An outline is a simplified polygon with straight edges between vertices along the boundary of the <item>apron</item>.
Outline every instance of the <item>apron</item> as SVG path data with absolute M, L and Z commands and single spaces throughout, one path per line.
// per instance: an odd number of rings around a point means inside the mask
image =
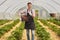
M 34 30 L 35 29 L 35 25 L 33 17 L 28 13 L 28 9 L 27 12 L 28 21 L 25 21 L 25 29 L 30 29 Z M 32 14 L 32 9 L 31 12 Z

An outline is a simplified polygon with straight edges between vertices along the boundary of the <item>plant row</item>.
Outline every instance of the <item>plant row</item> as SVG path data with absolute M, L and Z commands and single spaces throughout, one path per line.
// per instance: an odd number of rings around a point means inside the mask
M 35 23 L 36 29 L 36 33 L 38 37 L 37 36 L 37 40 L 52 40 L 50 38 L 50 34 L 38 23 L 36 19 L 35 18 Z
M 23 31 L 24 27 L 24 23 L 20 23 L 22 24 L 17 28 L 16 27 L 16 31 L 15 29 L 11 34 L 12 35 L 8 37 L 7 40 L 21 40 L 22 38 Z
M 60 26 L 60 21 L 55 19 L 50 19 L 47 21 L 53 22 L 55 24 Z
M 51 24 L 46 21 L 48 20 L 39 20 L 46 26 L 47 26 L 52 30 L 59 36 L 60 36 L 60 28 L 58 28 L 54 25 L 51 25 Z
M 10 21 L 11 20 L 0 20 L 0 25 L 2 25 Z
M 10 24 L 3 26 L 5 27 L 0 28 L 0 37 L 7 32 L 11 30 L 9 29 L 11 29 L 19 22 L 18 18 L 17 20 L 14 20 L 14 22 Z

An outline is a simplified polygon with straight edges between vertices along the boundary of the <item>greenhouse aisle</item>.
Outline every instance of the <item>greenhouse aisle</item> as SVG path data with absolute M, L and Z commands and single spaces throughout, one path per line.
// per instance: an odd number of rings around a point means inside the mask
M 27 40 L 26 32 L 25 28 L 23 32 L 22 40 Z M 30 40 L 31 38 L 31 29 L 30 31 Z M 35 36 L 35 40 L 37 40 L 36 34 Z

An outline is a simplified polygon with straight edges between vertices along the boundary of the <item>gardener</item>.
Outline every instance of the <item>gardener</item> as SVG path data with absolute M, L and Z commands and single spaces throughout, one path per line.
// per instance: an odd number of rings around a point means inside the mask
M 33 19 L 35 16 L 35 12 L 32 8 L 32 4 L 33 3 L 29 2 L 27 4 L 28 9 L 27 7 L 27 11 L 26 9 L 23 13 L 25 13 L 27 16 L 28 17 L 24 19 L 26 19 L 25 23 L 25 27 L 27 34 L 27 40 L 30 40 L 29 32 L 30 29 L 32 34 L 32 39 L 31 40 L 34 40 L 34 32 L 35 28 L 34 19 Z

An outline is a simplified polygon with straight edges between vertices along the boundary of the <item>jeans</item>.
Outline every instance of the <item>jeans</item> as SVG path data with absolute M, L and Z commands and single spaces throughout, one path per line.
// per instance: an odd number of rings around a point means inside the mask
M 27 36 L 27 40 L 30 40 L 29 29 L 26 29 Z M 31 30 L 31 34 L 32 38 L 31 40 L 34 40 L 34 30 Z

